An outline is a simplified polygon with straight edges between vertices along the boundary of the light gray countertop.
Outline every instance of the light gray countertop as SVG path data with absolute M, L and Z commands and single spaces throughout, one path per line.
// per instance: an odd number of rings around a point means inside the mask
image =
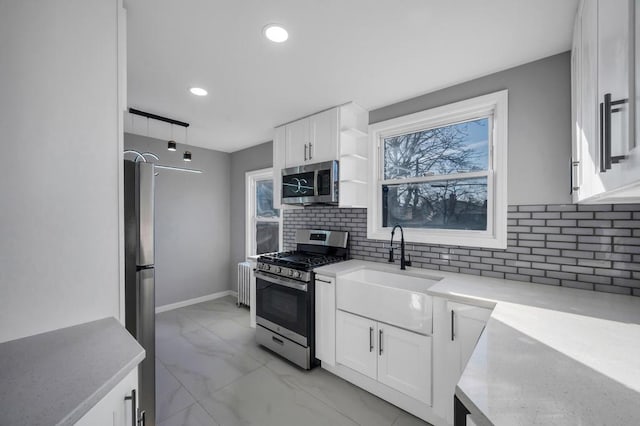
M 0 425 L 73 425 L 144 359 L 145 351 L 115 318 L 106 318 L 100 320 L 23 338 L 0 344 Z
M 407 273 L 443 278 L 427 290 L 430 295 L 493 308 L 492 314 L 458 383 L 456 394 L 467 407 L 477 425 L 640 425 L 640 298 L 445 272 L 408 268 Z M 401 273 L 397 264 L 388 265 L 356 260 L 316 268 L 317 273 L 336 276 L 368 266 L 383 267 Z

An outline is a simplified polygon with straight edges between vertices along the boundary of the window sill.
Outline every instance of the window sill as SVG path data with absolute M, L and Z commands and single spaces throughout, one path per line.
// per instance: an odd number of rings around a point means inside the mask
M 502 249 L 507 249 L 506 226 L 503 235 L 490 235 L 485 232 L 471 231 L 467 230 L 440 232 L 429 230 L 421 230 L 409 228 L 403 228 L 405 243 L 413 243 L 435 245 L 446 245 L 485 248 Z M 382 240 L 389 240 L 391 236 L 391 228 L 385 228 L 376 230 L 368 230 L 367 235 L 367 239 Z M 396 240 L 399 241 L 399 236 L 396 232 Z

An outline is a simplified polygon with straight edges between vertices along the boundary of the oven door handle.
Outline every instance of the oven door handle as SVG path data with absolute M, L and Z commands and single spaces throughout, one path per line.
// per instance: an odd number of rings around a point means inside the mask
M 283 286 L 306 292 L 307 290 L 307 284 L 302 284 L 294 280 L 289 279 L 284 277 L 276 277 L 272 276 L 260 271 L 255 271 L 255 277 L 259 278 L 277 285 Z

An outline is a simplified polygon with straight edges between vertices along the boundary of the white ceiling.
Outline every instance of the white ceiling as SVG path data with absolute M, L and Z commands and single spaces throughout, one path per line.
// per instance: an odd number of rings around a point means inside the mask
M 189 122 L 188 144 L 230 152 L 271 140 L 275 126 L 338 104 L 353 101 L 370 110 L 527 62 L 569 50 L 574 16 L 579 0 L 191 0 L 125 0 L 128 16 L 128 105 L 132 107 Z M 289 40 L 282 44 L 271 43 L 262 36 L 264 25 L 274 22 L 282 24 L 289 32 Z M 209 96 L 202 98 L 191 95 L 188 90 L 193 85 L 209 90 Z

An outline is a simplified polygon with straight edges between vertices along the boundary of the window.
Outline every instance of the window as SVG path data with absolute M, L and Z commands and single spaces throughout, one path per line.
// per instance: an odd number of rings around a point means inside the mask
M 507 201 L 506 187 L 507 159 L 507 90 L 370 125 L 372 156 L 372 187 L 368 215 L 368 238 L 389 239 L 392 226 L 400 225 L 404 228 L 405 240 L 412 242 L 502 248 L 506 248 L 506 223 Z
M 264 169 L 246 173 L 246 253 L 247 257 L 253 255 L 279 251 L 281 246 L 282 236 L 282 227 L 280 210 L 273 207 L 273 174 L 272 169 Z

